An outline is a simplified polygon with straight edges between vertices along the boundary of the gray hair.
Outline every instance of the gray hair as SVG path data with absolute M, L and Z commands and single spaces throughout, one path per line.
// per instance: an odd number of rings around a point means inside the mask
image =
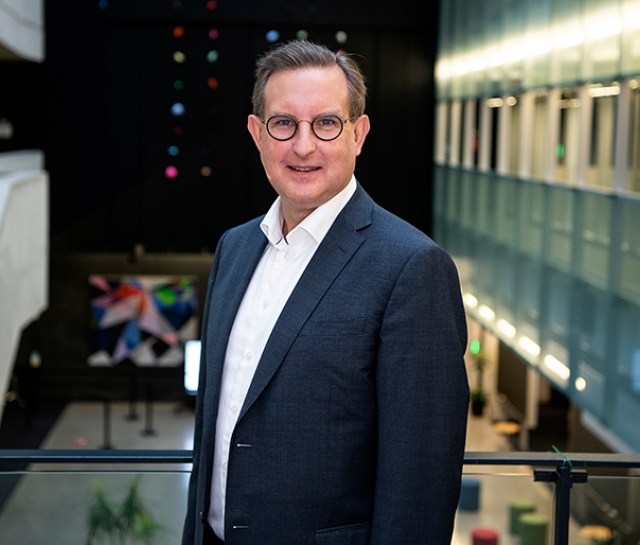
M 349 96 L 349 115 L 353 118 L 358 117 L 364 114 L 366 101 L 366 91 L 365 78 L 356 61 L 349 55 L 342 52 L 334 53 L 325 46 L 306 41 L 295 40 L 277 46 L 259 58 L 256 64 L 255 80 L 252 99 L 253 113 L 260 118 L 264 118 L 266 86 L 269 78 L 276 71 L 310 68 L 330 68 L 337 65 L 346 76 Z

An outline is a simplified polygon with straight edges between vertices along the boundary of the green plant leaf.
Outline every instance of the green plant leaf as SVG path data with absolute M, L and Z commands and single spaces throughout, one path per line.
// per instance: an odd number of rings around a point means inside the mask
M 111 537 L 118 531 L 119 527 L 118 518 L 113 504 L 107 499 L 105 487 L 103 483 L 98 483 L 95 487 L 93 500 L 90 504 L 87 516 L 87 523 L 90 540 L 99 540 L 103 538 Z
M 157 534 L 164 530 L 164 527 L 157 523 L 149 512 L 137 516 L 135 522 L 134 536 L 136 540 L 146 545 L 150 545 Z

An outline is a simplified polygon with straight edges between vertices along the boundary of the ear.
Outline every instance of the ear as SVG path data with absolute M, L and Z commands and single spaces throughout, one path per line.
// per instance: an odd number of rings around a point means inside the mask
M 362 147 L 369 132 L 370 128 L 370 123 L 369 119 L 367 115 L 360 115 L 354 123 L 354 130 L 356 149 L 356 156 L 360 155 Z
M 259 117 L 253 114 L 248 116 L 248 122 L 247 127 L 249 131 L 258 150 L 260 150 L 260 147 L 262 132 L 264 130 L 264 126 Z

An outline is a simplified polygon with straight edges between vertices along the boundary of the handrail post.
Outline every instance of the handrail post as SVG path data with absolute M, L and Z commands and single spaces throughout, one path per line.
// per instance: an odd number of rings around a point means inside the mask
M 570 497 L 570 493 L 572 486 L 572 474 L 570 465 L 565 461 L 556 471 L 558 478 L 555 485 L 554 498 L 554 513 L 552 526 L 553 532 L 553 545 L 568 545 L 569 537 Z
M 587 473 L 583 470 L 574 470 L 570 461 L 565 459 L 555 470 L 534 470 L 534 481 L 551 482 L 555 483 L 552 526 L 552 545 L 568 545 L 569 541 L 570 497 L 571 489 L 574 483 L 583 483 L 587 481 Z

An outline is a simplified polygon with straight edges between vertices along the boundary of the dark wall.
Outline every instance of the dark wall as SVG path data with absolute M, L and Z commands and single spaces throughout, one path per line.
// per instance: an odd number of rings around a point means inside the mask
M 63 237 L 72 251 L 128 251 L 139 242 L 149 251 L 193 252 L 213 249 L 223 230 L 265 212 L 275 197 L 264 176 L 257 153 L 246 129 L 256 56 L 270 46 L 265 37 L 268 30 L 278 29 L 281 41 L 293 39 L 301 28 L 309 32 L 309 39 L 358 54 L 369 85 L 368 111 L 373 127 L 357 167 L 358 178 L 378 202 L 428 233 L 431 226 L 431 155 L 433 127 L 433 65 L 436 24 L 435 3 L 410 0 L 394 3 L 355 1 L 307 1 L 219 0 L 215 10 L 207 10 L 207 1 L 136 1 L 116 0 L 93 2 L 77 1 L 46 3 L 47 52 L 44 67 L 44 109 L 47 129 L 42 138 L 51 179 L 52 235 Z M 187 109 L 182 119 L 171 116 L 170 107 L 179 100 Z M 168 164 L 178 167 L 179 176 L 171 181 L 163 175 Z M 172 54 L 178 49 L 186 55 L 186 63 L 176 65 Z M 342 46 L 334 39 L 337 31 L 347 32 L 348 40 Z M 205 60 L 208 51 L 217 50 L 219 57 L 213 65 Z M 184 26 L 184 37 L 175 38 L 172 32 L 176 25 Z M 213 90 L 206 85 L 209 77 L 216 77 L 219 87 Z M 208 35 L 210 28 L 218 29 L 219 37 L 212 41 Z M 174 144 L 180 153 L 173 158 L 167 150 Z M 177 78 L 184 82 L 183 90 L 173 88 Z M 211 176 L 201 175 L 204 166 L 211 168 Z M 181 137 L 174 133 L 175 125 L 183 128 Z
M 37 149 L 43 146 L 43 135 L 42 118 L 43 114 L 41 101 L 34 100 L 42 86 L 43 76 L 43 66 L 29 61 L 11 61 L 0 61 L 0 120 L 6 120 L 11 126 L 13 130 L 10 138 L 0 137 L 0 153 L 28 149 Z
M 497 386 L 498 392 L 505 395 L 509 403 L 512 404 L 519 418 L 526 414 L 527 382 L 527 365 L 515 352 L 503 343 L 499 342 L 499 349 L 498 383 Z

